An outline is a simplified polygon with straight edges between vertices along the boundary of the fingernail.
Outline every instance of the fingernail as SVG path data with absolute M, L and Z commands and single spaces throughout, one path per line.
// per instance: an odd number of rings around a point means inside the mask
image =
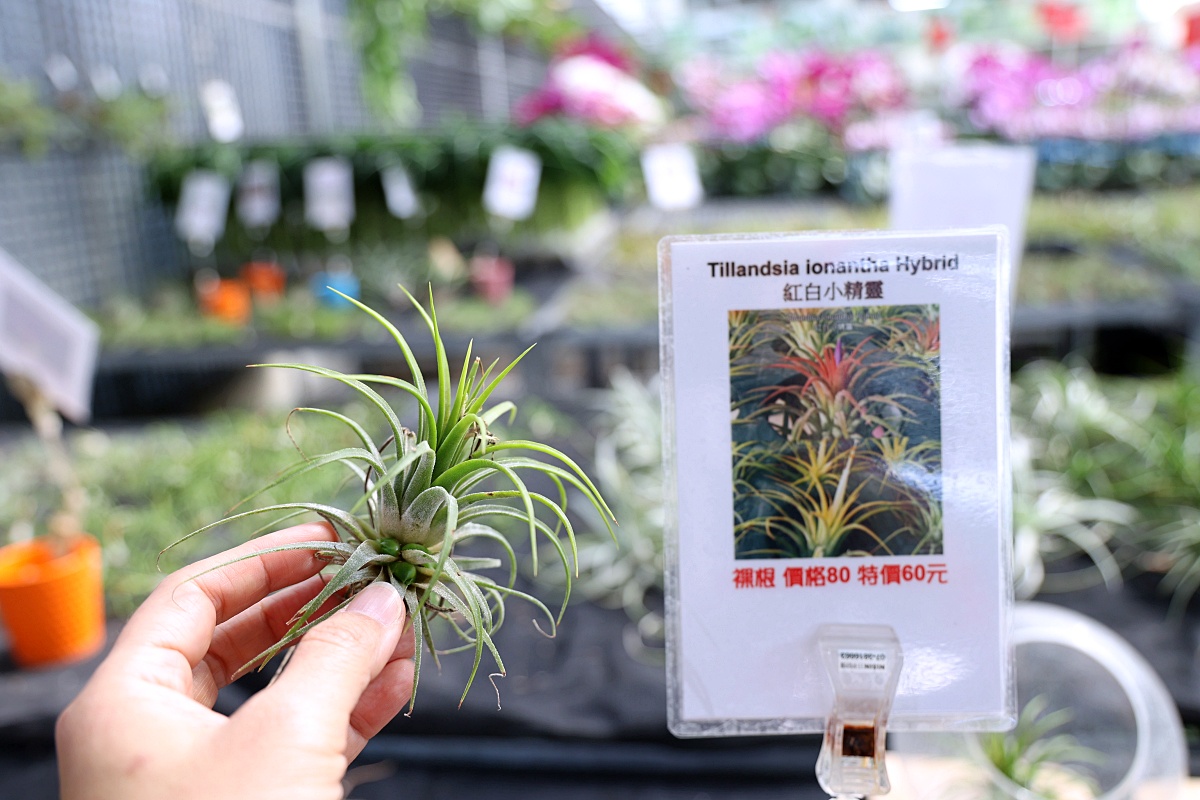
M 398 621 L 403 607 L 403 601 L 397 590 L 388 582 L 377 581 L 371 584 L 357 594 L 345 608 L 346 612 L 358 613 L 373 619 L 385 626 L 392 625 Z

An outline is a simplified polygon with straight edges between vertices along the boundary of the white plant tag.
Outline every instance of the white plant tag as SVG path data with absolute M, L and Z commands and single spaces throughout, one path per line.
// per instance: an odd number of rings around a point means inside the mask
M 200 87 L 201 104 L 209 133 L 214 140 L 221 143 L 229 143 L 239 140 L 243 135 L 245 127 L 236 92 L 232 85 L 223 80 L 216 79 L 207 81 Z
M 6 252 L 0 249 L 0 370 L 7 374 L 23 376 L 35 382 L 62 413 L 76 422 L 84 422 L 90 417 L 94 370 L 99 346 L 99 329 L 89 318 L 31 274 Z
M 493 152 L 489 161 L 482 202 L 489 214 L 516 221 L 523 220 L 531 216 L 536 206 L 542 166 L 541 159 L 531 151 L 509 146 L 500 146 Z
M 1013 272 L 1009 288 L 1015 294 L 1030 200 L 1033 188 L 1036 154 L 1032 148 L 986 144 L 964 144 L 927 147 L 907 147 L 894 150 L 890 157 L 890 227 L 896 230 L 920 230 L 1003 225 L 1009 229 Z
M 664 210 L 680 210 L 696 207 L 703 201 L 704 193 L 695 156 L 691 148 L 681 142 L 649 146 L 641 153 L 641 163 L 649 201 L 655 207 Z
M 355 203 L 352 165 L 347 159 L 339 157 L 326 157 L 313 160 L 306 164 L 303 174 L 306 222 L 316 230 L 328 232 L 348 229 L 354 220 L 356 210 Z
M 229 182 L 222 174 L 207 170 L 197 170 L 188 174 L 183 181 L 175 217 L 175 228 L 178 235 L 196 251 L 207 252 L 224 233 L 232 189 Z
M 237 198 L 237 215 L 244 228 L 255 229 L 268 228 L 276 222 L 281 211 L 279 167 L 274 161 L 264 160 L 258 160 L 247 163 L 239 180 Z
M 1012 718 L 1007 620 L 1011 603 L 1009 580 L 1008 348 L 1007 232 L 996 227 L 922 233 L 875 232 L 666 237 L 659 247 L 667 505 L 667 609 L 671 731 L 690 736 L 823 731 L 833 700 L 817 638 L 821 626 L 884 626 L 894 631 L 904 655 L 890 729 L 1002 729 Z M 900 663 L 870 643 L 839 646 L 833 667 L 848 676 L 895 672 Z
M 421 208 L 408 171 L 401 165 L 397 164 L 384 168 L 381 173 L 381 180 L 385 195 L 385 199 L 389 212 L 394 216 L 400 219 L 409 219 L 417 215 Z

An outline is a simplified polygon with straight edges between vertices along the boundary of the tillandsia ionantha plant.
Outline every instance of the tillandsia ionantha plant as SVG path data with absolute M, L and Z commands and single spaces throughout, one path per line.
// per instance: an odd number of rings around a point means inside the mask
M 1062 730 L 1073 720 L 1070 708 L 1049 711 L 1049 699 L 1042 694 L 1029 700 L 1021 710 L 1015 728 L 1010 732 L 981 734 L 978 740 L 984 757 L 1007 779 L 1034 796 L 1051 800 L 1070 797 L 1096 797 L 1100 786 L 1088 767 L 1104 764 L 1105 754 L 1080 743 L 1075 736 Z M 999 798 L 1011 797 L 1011 793 L 996 791 L 995 796 Z
M 506 670 L 492 637 L 503 622 L 506 598 L 519 597 L 532 603 L 549 621 L 548 636 L 553 636 L 567 603 L 555 614 L 540 600 L 515 588 L 516 557 L 509 541 L 492 525 L 513 518 L 527 528 L 536 564 L 538 539 L 548 540 L 562 565 L 569 593 L 576 538 L 565 510 L 568 486 L 581 493 L 609 525 L 616 520 L 593 483 L 569 457 L 551 446 L 528 440 L 499 441 L 492 426 L 503 416 L 517 412 L 510 400 L 487 406 L 494 391 L 525 353 L 499 371 L 497 361 L 486 367 L 468 349 L 455 389 L 451 388 L 450 366 L 431 299 L 428 312 L 405 290 L 432 335 L 437 373 L 436 391 L 427 386 L 413 350 L 396 326 L 366 305 L 345 297 L 389 331 L 400 350 L 412 380 L 373 374 L 348 374 L 304 363 L 263 365 L 304 371 L 342 383 L 358 394 L 386 423 L 388 438 L 378 445 L 363 424 L 339 412 L 320 408 L 300 408 L 292 411 L 334 419 L 352 433 L 359 445 L 305 457 L 243 502 L 327 466 L 348 471 L 348 478 L 364 488 L 347 509 L 314 500 L 273 504 L 231 514 L 188 535 L 185 539 L 224 524 L 260 514 L 282 514 L 259 532 L 295 516 L 314 513 L 329 522 L 342 538 L 339 542 L 317 541 L 288 545 L 277 550 L 308 550 L 337 569 L 323 590 L 297 612 L 283 638 L 241 668 L 239 675 L 270 660 L 373 581 L 388 581 L 402 593 L 414 633 L 435 660 L 449 652 L 470 651 L 475 659 L 460 704 L 474 681 L 486 649 L 495 661 L 499 676 Z M 477 540 L 491 541 L 508 557 L 508 581 L 499 582 L 479 571 L 504 567 L 503 559 L 463 554 L 462 545 Z M 418 412 L 414 427 L 407 427 L 375 386 L 390 387 L 415 400 Z M 433 623 L 438 617 L 447 621 L 454 640 L 444 648 L 435 643 Z M 522 475 L 533 473 L 554 489 L 555 498 L 530 488 Z M 415 653 L 414 706 L 423 650 L 418 645 Z
M 623 608 L 631 623 L 624 629 L 623 640 L 627 652 L 637 660 L 662 663 L 665 635 L 663 613 L 664 552 L 663 545 L 664 503 L 660 396 L 657 375 L 645 380 L 624 369 L 617 369 L 612 376 L 611 387 L 599 392 L 593 473 L 600 488 L 610 499 L 621 524 L 617 529 L 609 529 L 595 507 L 584 506 L 577 526 L 579 575 L 575 583 L 575 592 L 604 607 Z M 561 580 L 558 571 L 543 572 L 549 581 Z

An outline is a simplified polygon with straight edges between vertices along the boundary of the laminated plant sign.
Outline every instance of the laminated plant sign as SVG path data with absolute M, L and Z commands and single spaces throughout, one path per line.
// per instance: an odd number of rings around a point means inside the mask
M 904 657 L 889 724 L 892 729 L 1004 730 L 1014 719 L 1008 623 L 1011 604 L 1008 439 L 1008 233 L 995 227 L 949 231 L 695 236 L 667 237 L 659 248 L 665 434 L 669 715 L 672 732 L 684 736 L 821 732 L 834 704 L 828 662 L 850 671 L 887 668 L 870 648 L 823 659 L 816 636 L 821 626 L 891 626 Z
M 889 227 L 901 230 L 936 229 L 1000 224 L 1008 227 L 1012 257 L 1012 272 L 1009 283 L 1014 296 L 1036 166 L 1036 152 L 1030 147 L 973 143 L 956 145 L 903 147 L 890 153 Z
M 23 376 L 33 381 L 59 411 L 78 423 L 86 422 L 90 416 L 94 370 L 99 348 L 99 328 L 86 315 L 35 277 L 5 251 L 0 250 L 0 373 Z

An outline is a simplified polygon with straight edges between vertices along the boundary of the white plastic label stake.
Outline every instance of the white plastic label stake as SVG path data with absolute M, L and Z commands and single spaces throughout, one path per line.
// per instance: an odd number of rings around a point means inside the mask
M 827 625 L 820 628 L 817 635 L 818 647 L 834 691 L 834 700 L 816 769 L 818 781 L 825 791 L 836 796 L 858 796 L 886 794 L 890 789 L 885 762 L 886 728 L 903 661 L 900 644 L 893 629 L 887 626 L 857 625 Z
M 216 142 L 226 143 L 237 141 L 242 137 L 245 127 L 236 92 L 232 85 L 223 80 L 215 79 L 207 81 L 202 85 L 200 93 L 202 107 L 209 133 Z
M 347 159 L 339 157 L 325 157 L 312 160 L 306 165 L 303 174 L 306 220 L 311 227 L 324 232 L 343 231 L 349 228 L 356 214 L 352 166 Z
M 274 224 L 280 215 L 280 199 L 279 168 L 275 162 L 266 160 L 257 160 L 247 163 L 239 180 L 237 196 L 237 215 L 243 226 L 249 229 L 265 229 Z
M 696 207 L 703 201 L 704 193 L 695 156 L 690 147 L 680 142 L 648 146 L 641 155 L 641 163 L 649 201 L 655 207 L 664 210 L 680 210 Z
M 175 218 L 176 232 L 195 253 L 202 255 L 208 253 L 224 233 L 231 193 L 230 183 L 223 175 L 209 170 L 196 170 L 186 176 L 182 185 Z
M 889 203 L 890 227 L 900 230 L 914 230 L 1003 225 L 1009 229 L 1013 271 L 1009 288 L 1015 294 L 1030 200 L 1033 188 L 1036 154 L 1032 148 L 986 144 L 965 144 L 927 147 L 907 147 L 894 150 L 890 157 L 891 186 Z
M 532 151 L 508 146 L 500 146 L 494 151 L 489 162 L 483 197 L 483 205 L 488 212 L 497 216 L 516 221 L 525 219 L 532 215 L 536 205 L 542 165 L 540 158 Z
M 381 173 L 381 180 L 385 196 L 385 201 L 389 211 L 392 215 L 400 219 L 409 219 L 417 215 L 420 210 L 419 202 L 413 187 L 409 172 L 401 165 L 393 165 L 383 169 Z
M 36 278 L 4 251 L 0 249 L 0 371 L 32 379 L 61 412 L 76 422 L 85 422 L 90 416 L 94 369 L 99 345 L 98 327 L 81 312 Z

